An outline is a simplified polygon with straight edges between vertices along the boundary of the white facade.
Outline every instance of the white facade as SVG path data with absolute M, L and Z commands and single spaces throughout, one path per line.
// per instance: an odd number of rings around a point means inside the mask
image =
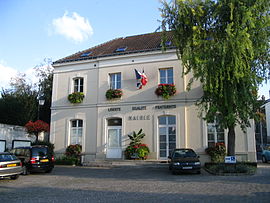
M 264 105 L 265 107 L 266 123 L 267 133 L 267 140 L 269 140 L 270 142 L 270 100 L 268 100 L 268 102 Z
M 56 153 L 63 154 L 67 146 L 71 144 L 71 133 L 82 131 L 81 141 L 85 162 L 93 160 L 116 158 L 124 159 L 123 152 L 129 143 L 128 135 L 134 131 L 138 131 L 142 128 L 146 135 L 142 141 L 149 146 L 151 152 L 149 158 L 157 160 L 166 159 L 169 151 L 173 147 L 182 148 L 193 148 L 201 157 L 202 162 L 208 161 L 209 157 L 205 154 L 205 150 L 208 146 L 207 123 L 198 117 L 198 110 L 194 102 L 202 96 L 202 90 L 199 83 L 196 81 L 189 92 L 185 88 L 189 80 L 190 76 L 186 76 L 182 77 L 182 68 L 177 57 L 175 50 L 169 50 L 165 52 L 156 51 L 116 56 L 111 56 L 83 61 L 54 64 L 54 73 L 50 141 L 55 144 L 55 149 Z M 254 124 L 250 127 L 245 134 L 237 126 L 236 131 L 236 153 L 239 160 L 243 160 L 256 161 L 254 129 Z M 167 100 L 156 96 L 155 90 L 160 82 L 159 70 L 165 68 L 173 68 L 173 78 L 177 91 L 176 95 Z M 105 93 L 110 87 L 109 75 L 113 73 L 121 73 L 121 87 L 123 91 L 122 99 L 106 100 Z M 72 104 L 68 101 L 67 96 L 74 91 L 74 78 L 83 78 L 84 83 L 83 92 L 85 97 L 82 103 L 78 104 Z M 141 89 L 136 89 L 136 80 L 134 69 L 145 72 L 148 78 L 148 84 Z M 109 125 L 109 120 L 116 118 L 121 121 L 122 125 L 112 126 Z M 82 120 L 82 127 L 76 125 L 76 120 Z M 109 136 L 114 136 L 114 141 L 109 142 Z M 225 131 L 225 143 L 227 143 L 226 130 Z M 159 120 L 162 116 L 163 121 Z

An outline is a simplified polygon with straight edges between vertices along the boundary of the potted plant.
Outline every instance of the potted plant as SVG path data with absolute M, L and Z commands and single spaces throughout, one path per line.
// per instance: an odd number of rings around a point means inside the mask
M 107 89 L 106 95 L 105 95 L 108 100 L 120 98 L 122 97 L 123 93 L 121 89 L 109 89 L 108 91 Z
M 82 92 L 74 92 L 68 95 L 68 100 L 71 101 L 69 102 L 74 104 L 78 103 L 81 103 L 83 101 L 84 97 L 84 93 Z
M 66 149 L 65 154 L 67 158 L 74 159 L 75 161 L 75 165 L 80 165 L 81 163 L 81 158 L 82 146 L 79 144 L 75 144 L 73 145 L 69 145 Z
M 132 135 L 128 135 L 131 141 L 128 147 L 126 148 L 125 153 L 125 157 L 128 159 L 146 159 L 150 151 L 147 145 L 146 144 L 142 144 L 141 141 L 145 135 L 146 134 L 142 133 L 142 129 L 141 128 L 137 134 L 134 130 Z
M 174 84 L 159 84 L 156 90 L 155 89 L 155 94 L 158 96 L 160 96 L 164 98 L 164 99 L 168 99 L 172 96 L 176 94 L 176 89 Z

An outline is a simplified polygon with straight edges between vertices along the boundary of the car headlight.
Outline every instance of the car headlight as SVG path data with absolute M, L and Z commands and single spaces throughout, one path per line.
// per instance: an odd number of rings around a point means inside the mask
M 172 164 L 174 165 L 180 165 L 180 163 L 179 162 L 175 162 L 175 163 Z
M 195 162 L 194 165 L 200 165 L 200 162 Z

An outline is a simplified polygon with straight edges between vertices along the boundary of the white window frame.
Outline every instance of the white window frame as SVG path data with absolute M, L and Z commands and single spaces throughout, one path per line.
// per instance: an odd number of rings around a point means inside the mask
M 74 91 L 72 92 L 84 92 L 84 78 L 82 77 L 77 77 L 73 79 L 73 87 Z M 76 80 L 78 80 L 78 85 L 76 85 Z
M 122 81 L 121 83 L 122 77 L 121 72 L 117 72 L 119 73 L 110 73 L 109 76 L 109 81 L 110 89 L 121 89 L 122 83 L 121 85 Z M 118 80 L 118 75 L 120 75 L 120 80 Z M 118 88 L 118 84 L 120 83 L 120 85 Z
M 215 144 L 221 142 L 219 139 L 218 141 L 218 134 L 223 133 L 223 141 L 221 141 L 225 144 L 225 129 L 221 130 L 223 131 L 218 131 L 219 127 L 218 129 L 217 127 L 219 124 L 216 119 L 215 119 L 213 123 L 207 123 L 207 146 L 210 147 L 209 144 L 209 142 L 211 142 Z M 213 134 L 214 136 L 214 140 L 209 140 L 209 134 Z M 211 125 L 214 130 L 213 132 L 209 132 L 209 128 Z
M 160 84 L 174 84 L 174 74 L 172 66 L 171 68 L 163 68 L 159 69 L 159 73 L 160 79 L 159 77 Z M 172 82 L 169 82 L 168 70 L 172 70 L 172 77 L 170 77 L 172 80 Z M 161 77 L 161 71 L 165 71 L 165 77 Z M 165 82 L 162 82 L 162 80 L 165 80 Z
M 83 135 L 83 125 L 84 123 L 82 119 L 74 119 L 70 121 L 70 145 L 73 144 L 78 144 L 82 145 Z M 73 138 L 74 135 L 75 137 L 75 141 L 76 139 L 75 143 L 72 142 Z M 74 128 L 73 126 L 73 122 L 76 122 L 76 126 Z M 82 122 L 82 126 L 79 126 L 79 122 L 81 121 Z M 81 135 L 79 135 L 79 132 L 81 132 Z M 75 133 L 73 133 L 74 131 L 75 129 Z M 81 138 L 79 139 L 79 136 Z M 82 141 L 78 141 L 80 140 L 81 140 Z
M 159 159 L 163 159 L 163 158 L 167 159 L 167 155 L 168 156 L 170 155 L 169 150 L 170 150 L 169 145 L 170 144 L 169 141 L 169 128 L 171 127 L 175 128 L 175 148 L 177 145 L 177 119 L 176 115 L 173 115 L 169 114 L 167 115 L 162 115 L 157 117 L 158 119 L 157 118 L 158 126 L 158 145 Z M 161 157 L 160 154 L 160 128 L 166 128 L 166 157 Z M 169 124 L 169 120 L 167 119 L 170 117 L 174 117 L 175 119 L 175 124 Z M 160 120 L 158 120 L 162 117 L 165 117 L 166 119 L 166 124 L 160 124 Z

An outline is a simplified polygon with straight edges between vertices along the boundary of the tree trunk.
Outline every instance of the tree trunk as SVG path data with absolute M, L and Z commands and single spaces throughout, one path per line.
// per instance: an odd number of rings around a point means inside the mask
M 235 156 L 235 130 L 234 126 L 230 126 L 232 127 L 229 127 L 228 136 L 228 147 L 227 145 L 228 152 L 228 156 Z

